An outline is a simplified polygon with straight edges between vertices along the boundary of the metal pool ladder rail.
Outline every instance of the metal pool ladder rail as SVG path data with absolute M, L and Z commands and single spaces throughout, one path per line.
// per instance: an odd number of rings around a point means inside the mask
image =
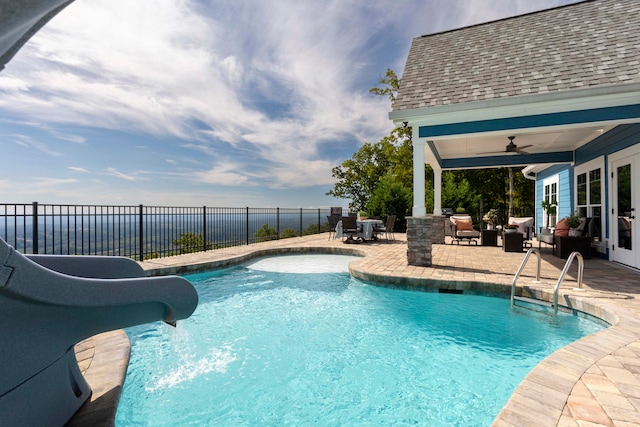
M 541 305 L 553 308 L 553 314 L 556 315 L 558 310 L 558 290 L 574 258 L 578 258 L 578 287 L 573 289 L 582 290 L 582 284 L 584 265 L 584 261 L 582 255 L 578 252 L 572 252 L 569 256 L 554 288 L 553 301 L 552 303 L 532 298 L 522 297 L 515 295 L 515 290 L 518 279 L 528 260 L 532 253 L 535 253 L 537 257 L 537 261 L 536 278 L 534 283 L 540 283 L 541 257 L 539 250 L 535 248 L 529 249 L 516 273 L 512 282 L 511 295 L 511 307 L 514 307 L 516 301 L 521 301 L 529 303 Z

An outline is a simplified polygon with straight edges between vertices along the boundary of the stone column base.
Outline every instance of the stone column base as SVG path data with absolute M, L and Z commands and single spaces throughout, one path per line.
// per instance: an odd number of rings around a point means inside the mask
M 409 265 L 418 266 L 423 266 L 427 267 L 432 265 L 432 227 L 434 216 L 425 216 L 423 217 L 407 217 L 407 257 Z
M 449 218 L 441 215 L 431 215 L 432 220 L 431 231 L 431 238 L 433 244 L 445 244 L 445 236 L 446 228 L 449 222 Z

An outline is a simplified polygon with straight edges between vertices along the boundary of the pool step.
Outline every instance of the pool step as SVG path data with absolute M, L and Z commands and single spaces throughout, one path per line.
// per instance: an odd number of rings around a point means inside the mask
M 513 296 L 514 300 L 519 301 L 525 302 L 531 304 L 543 305 L 542 306 L 553 308 L 553 303 L 532 298 L 517 296 Z

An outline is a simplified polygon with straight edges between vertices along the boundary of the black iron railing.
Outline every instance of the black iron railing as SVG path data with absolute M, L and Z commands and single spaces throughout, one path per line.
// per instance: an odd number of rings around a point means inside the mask
M 298 208 L 251 208 L 193 207 L 90 205 L 59 205 L 34 203 L 28 204 L 0 204 L 0 237 L 21 253 L 76 255 L 120 255 L 139 260 L 234 246 L 328 231 L 327 215 L 331 214 L 329 208 L 306 209 Z

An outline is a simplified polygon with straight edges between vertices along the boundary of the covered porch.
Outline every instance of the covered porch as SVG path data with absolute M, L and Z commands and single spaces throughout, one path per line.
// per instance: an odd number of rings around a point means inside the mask
M 631 0 L 595 0 L 580 2 L 492 22 L 414 38 L 390 116 L 396 126 L 412 127 L 413 145 L 413 218 L 434 215 L 432 222 L 437 225 L 441 209 L 442 172 L 448 170 L 517 167 L 529 178 L 536 181 L 536 230 L 544 224 L 541 201 L 550 196 L 543 192 L 542 178 L 554 174 L 554 189 L 562 192 L 562 201 L 557 218 L 572 215 L 578 206 L 591 215 L 595 205 L 579 200 L 573 171 L 594 161 L 599 175 L 600 195 L 597 210 L 601 231 L 597 247 L 603 256 L 640 269 L 640 236 L 631 234 L 640 193 L 638 187 L 640 142 L 636 136 L 640 119 L 640 71 L 637 60 L 639 53 L 635 28 L 640 24 L 640 6 Z M 426 212 L 424 166 L 426 162 L 434 170 L 433 211 Z M 629 158 L 630 177 L 621 185 L 613 171 Z M 627 224 L 630 243 L 618 241 L 618 225 L 622 215 Z M 621 246 L 626 250 L 625 257 L 613 257 L 613 251 Z M 618 187 L 634 187 L 623 194 Z

